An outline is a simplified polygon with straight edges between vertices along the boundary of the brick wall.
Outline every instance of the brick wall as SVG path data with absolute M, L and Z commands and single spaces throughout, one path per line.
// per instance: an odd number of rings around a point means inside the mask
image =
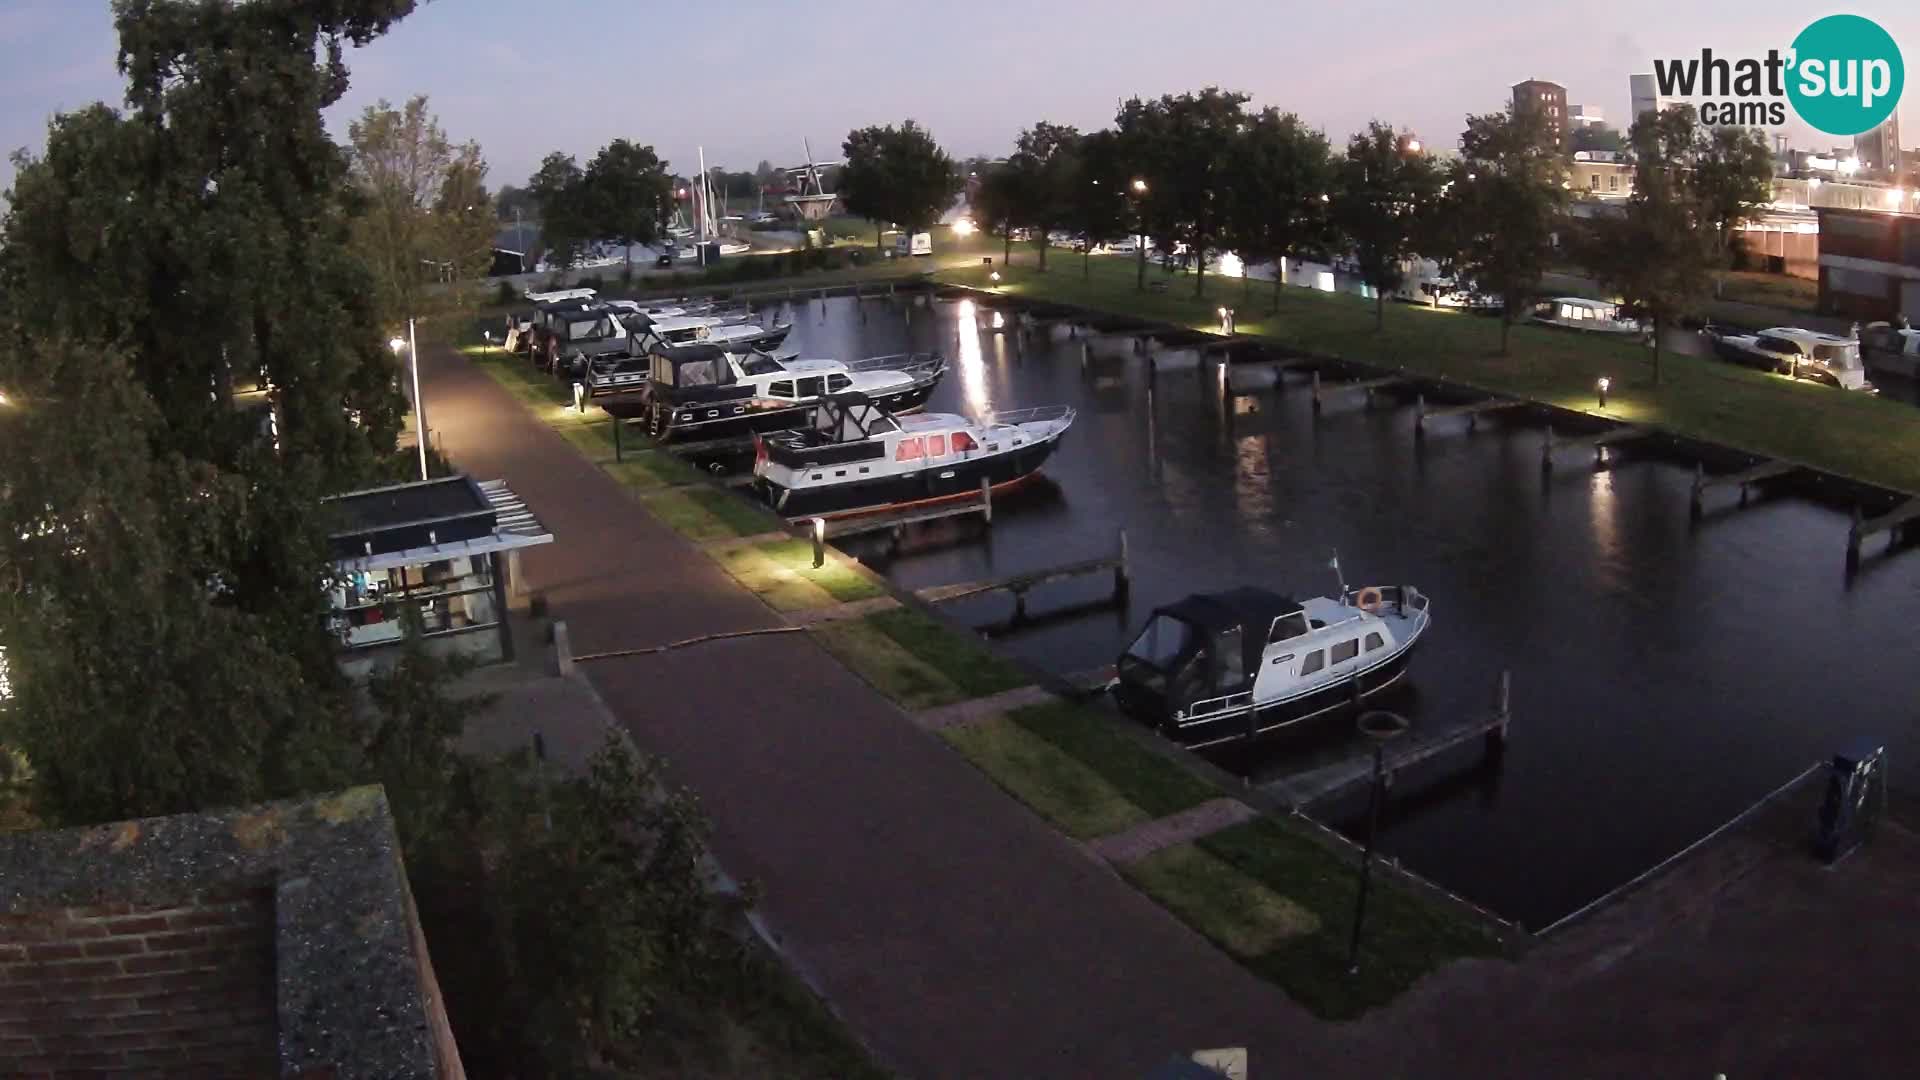
M 167 908 L 115 904 L 0 915 L 0 1075 L 260 1077 L 278 1074 L 274 977 L 274 921 L 270 892 L 252 892 Z

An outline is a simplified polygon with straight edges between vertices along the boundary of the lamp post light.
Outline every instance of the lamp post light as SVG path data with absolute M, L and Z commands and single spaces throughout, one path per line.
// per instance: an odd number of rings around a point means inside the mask
M 1383 800 L 1383 753 L 1386 742 L 1405 733 L 1409 726 L 1407 719 L 1390 711 L 1375 710 L 1362 713 L 1356 721 L 1359 731 L 1373 741 L 1372 781 L 1369 798 L 1367 835 L 1364 848 L 1349 950 L 1349 972 L 1358 972 L 1358 950 L 1360 946 L 1365 912 L 1370 886 L 1370 871 L 1377 832 L 1380 805 Z
M 406 338 L 395 336 L 388 343 L 396 356 L 404 349 L 408 353 L 412 388 L 412 401 L 416 433 L 416 443 L 421 481 L 428 480 L 428 469 L 426 451 L 426 426 L 419 377 L 414 320 L 409 318 Z
M 824 567 L 824 543 L 826 527 L 825 519 L 818 517 L 813 517 L 810 523 L 810 529 L 813 546 L 813 568 L 818 569 Z
M 1148 184 L 1144 178 L 1136 177 L 1131 182 L 1131 190 L 1134 197 L 1134 207 L 1136 218 L 1136 226 L 1140 230 L 1136 235 L 1137 274 L 1136 291 L 1144 291 L 1146 240 L 1144 232 L 1144 222 L 1140 207 L 1140 199 L 1148 192 Z
M 1596 384 L 1599 408 L 1603 410 L 1607 407 L 1607 397 L 1610 386 L 1610 377 L 1603 376 L 1598 379 Z

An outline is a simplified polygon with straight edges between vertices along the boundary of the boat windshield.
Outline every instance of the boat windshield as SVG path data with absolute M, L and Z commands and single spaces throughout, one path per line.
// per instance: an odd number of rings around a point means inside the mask
M 1185 621 L 1162 614 L 1156 614 L 1126 651 L 1125 657 L 1139 661 L 1160 671 L 1170 671 L 1193 647 L 1200 638 L 1194 627 Z
M 779 361 L 766 354 L 756 352 L 740 358 L 739 365 L 744 374 L 750 376 L 782 373 L 786 369 Z
M 1851 345 L 1816 344 L 1813 350 L 1814 358 L 1838 369 L 1852 370 L 1862 367 L 1856 348 Z

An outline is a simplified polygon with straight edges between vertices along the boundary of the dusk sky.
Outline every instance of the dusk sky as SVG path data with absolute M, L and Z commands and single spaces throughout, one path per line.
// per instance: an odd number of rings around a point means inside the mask
M 1145 3 L 1122 0 L 979 0 L 960 6 L 878 0 L 817 0 L 802 6 L 746 0 L 689 5 L 623 0 L 430 0 L 386 37 L 350 56 L 353 89 L 331 117 L 337 134 L 365 104 L 426 92 L 450 136 L 479 140 L 492 167 L 491 184 L 522 183 L 542 155 L 557 148 L 585 159 L 615 136 L 652 144 L 680 172 L 692 172 L 701 145 L 709 163 L 750 170 L 762 157 L 781 165 L 800 162 L 803 136 L 821 159 L 834 158 L 849 128 L 912 117 L 928 127 L 953 155 L 1004 154 L 1020 128 L 1042 118 L 1092 129 L 1109 123 L 1120 98 L 1221 85 L 1300 114 L 1339 142 L 1374 117 L 1411 130 L 1435 145 L 1452 145 L 1468 112 L 1498 110 L 1515 81 L 1537 76 L 1566 84 L 1570 103 L 1598 105 L 1611 123 L 1626 120 L 1629 74 L 1652 70 L 1653 58 L 1696 56 L 1703 45 L 1736 57 L 1782 48 L 1814 17 L 1842 11 L 1873 17 L 1900 43 L 1909 63 L 1920 57 L 1920 7 L 1907 0 L 1872 0 L 1834 9 L 1772 0 L 1706 4 L 1653 0 L 1536 4 L 1359 2 L 1309 4 L 1256 0 L 1191 0 Z M 0 148 L 39 150 L 52 113 L 122 96 L 107 0 L 0 0 Z M 1902 106 L 1903 144 L 1920 145 L 1920 110 L 1910 92 Z M 1836 142 L 1794 124 L 1794 145 L 1825 148 Z M 11 184 L 12 166 L 0 164 L 0 185 Z

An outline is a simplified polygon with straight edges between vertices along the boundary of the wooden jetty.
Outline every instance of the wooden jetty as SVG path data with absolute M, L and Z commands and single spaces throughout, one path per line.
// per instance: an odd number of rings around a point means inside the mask
M 1383 755 L 1383 783 L 1390 786 L 1397 773 L 1478 739 L 1483 743 L 1485 753 L 1492 758 L 1504 753 L 1511 719 L 1510 672 L 1502 671 L 1496 683 L 1493 706 L 1488 713 L 1457 723 L 1428 728 L 1417 727 L 1403 738 L 1387 743 Z M 1361 745 L 1334 761 L 1317 764 L 1261 786 L 1285 798 L 1295 809 L 1318 802 L 1371 779 L 1373 764 L 1370 747 Z
M 1846 561 L 1849 571 L 1858 569 L 1862 542 L 1867 538 L 1883 531 L 1889 534 L 1888 548 L 1900 541 L 1907 526 L 1920 517 L 1920 497 L 1906 501 L 1888 512 L 1872 518 L 1863 518 L 1857 505 L 1853 511 L 1853 520 L 1849 531 Z
M 1317 362 L 1308 357 L 1284 357 L 1275 359 L 1254 361 L 1243 364 L 1232 364 L 1223 359 L 1221 365 L 1221 386 L 1223 396 L 1229 398 L 1238 395 L 1255 393 L 1263 387 L 1236 378 L 1242 373 L 1266 371 L 1271 373 L 1271 379 L 1265 386 L 1277 391 L 1283 387 L 1286 372 L 1295 368 L 1312 365 Z
M 1324 384 L 1318 371 L 1314 371 L 1312 381 L 1312 409 L 1317 414 L 1321 411 L 1325 397 L 1336 392 L 1347 391 L 1362 391 L 1365 395 L 1366 405 L 1372 407 L 1376 390 L 1408 382 L 1406 377 L 1396 375 Z
M 1003 591 L 1012 593 L 1015 600 L 1014 621 L 1026 618 L 1027 593 L 1042 585 L 1110 572 L 1113 580 L 1112 597 L 1114 603 L 1123 603 L 1131 589 L 1126 531 L 1120 530 L 1115 553 L 1032 571 L 1026 571 L 993 578 L 918 589 L 915 596 L 930 603 L 943 603 Z
M 1520 399 L 1490 398 L 1471 403 L 1428 409 L 1423 395 L 1417 395 L 1416 400 L 1415 436 L 1423 436 L 1426 423 L 1431 419 L 1461 416 L 1467 417 L 1469 431 L 1475 430 L 1478 416 L 1484 413 L 1510 408 L 1525 406 L 1530 403 Z
M 887 531 L 892 533 L 894 542 L 898 542 L 907 526 L 944 519 L 979 515 L 986 524 L 991 525 L 993 510 L 990 484 L 983 478 L 979 493 L 951 502 L 864 514 L 853 517 L 836 519 L 814 519 L 804 517 L 789 519 L 790 524 L 798 530 L 817 520 L 821 522 L 821 526 L 812 530 L 817 543 L 826 539 Z
M 1766 460 L 1738 472 L 1713 476 L 1706 476 L 1703 465 L 1697 464 L 1690 492 L 1690 516 L 1697 521 L 1703 514 L 1703 498 L 1707 491 L 1720 487 L 1739 487 L 1739 506 L 1747 505 L 1750 486 L 1794 472 L 1800 467 L 1796 464 L 1774 460 Z
M 1651 428 L 1635 425 L 1622 425 L 1596 435 L 1567 438 L 1556 436 L 1551 425 L 1547 425 L 1542 449 L 1541 471 L 1549 471 L 1553 468 L 1554 454 L 1557 450 L 1569 448 L 1592 448 L 1597 465 L 1605 447 L 1619 443 L 1645 437 L 1656 433 Z

